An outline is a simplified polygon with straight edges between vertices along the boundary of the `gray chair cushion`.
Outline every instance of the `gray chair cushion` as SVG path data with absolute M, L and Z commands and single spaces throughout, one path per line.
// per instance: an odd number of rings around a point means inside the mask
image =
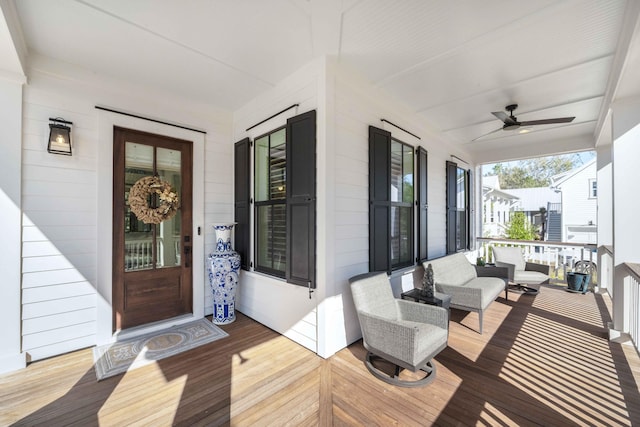
M 515 265 L 515 270 L 525 270 L 526 265 L 523 257 L 521 248 L 517 247 L 505 247 L 493 246 L 493 255 L 496 263 L 502 263 L 511 264 Z
M 462 285 L 471 280 L 477 277 L 476 270 L 463 253 L 459 253 L 428 261 L 424 262 L 423 265 L 426 268 L 429 263 L 432 265 L 434 276 L 434 280 L 436 284 L 457 286 Z
M 520 284 L 538 284 L 547 282 L 549 280 L 549 276 L 543 273 L 535 271 L 526 271 L 516 270 L 514 273 L 514 282 Z
M 505 290 L 505 280 L 493 277 L 479 277 L 472 280 L 465 285 L 465 288 L 473 289 L 474 288 L 481 289 L 480 307 L 471 307 L 478 309 L 486 309 L 497 297 L 501 292 Z
M 380 317 L 398 320 L 398 315 L 393 292 L 386 273 L 375 272 L 373 273 L 367 273 L 356 276 L 350 279 L 353 299 L 356 307 L 363 312 L 374 313 Z

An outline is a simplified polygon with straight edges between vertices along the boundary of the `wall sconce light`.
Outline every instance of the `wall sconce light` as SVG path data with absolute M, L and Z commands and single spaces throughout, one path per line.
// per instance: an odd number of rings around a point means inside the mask
M 50 130 L 49 140 L 47 149 L 49 153 L 72 156 L 71 137 L 70 135 L 72 122 L 66 121 L 60 118 L 50 118 L 51 123 L 49 124 Z

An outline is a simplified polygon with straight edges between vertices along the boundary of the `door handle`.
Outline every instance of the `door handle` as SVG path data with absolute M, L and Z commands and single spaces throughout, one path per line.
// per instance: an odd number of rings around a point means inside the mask
M 191 247 L 186 245 L 184 245 L 185 264 L 185 267 L 190 267 L 190 261 Z

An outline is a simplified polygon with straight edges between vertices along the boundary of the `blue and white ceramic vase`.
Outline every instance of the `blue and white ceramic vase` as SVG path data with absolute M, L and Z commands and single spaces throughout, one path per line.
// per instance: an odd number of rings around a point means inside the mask
M 235 295 L 238 282 L 238 278 L 241 261 L 240 255 L 233 250 L 231 240 L 232 231 L 234 223 L 225 223 L 223 224 L 215 224 L 214 229 L 216 237 L 216 247 L 214 252 L 209 255 L 209 280 L 213 295 L 213 315 L 212 322 L 219 325 L 231 323 L 235 320 Z

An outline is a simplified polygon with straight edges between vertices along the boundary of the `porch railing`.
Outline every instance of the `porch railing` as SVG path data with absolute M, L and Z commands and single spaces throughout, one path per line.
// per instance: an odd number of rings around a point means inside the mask
M 566 242 L 535 241 L 477 237 L 477 240 L 480 244 L 478 256 L 483 257 L 486 263 L 494 263 L 493 254 L 491 248 L 495 246 L 517 246 L 522 248 L 525 261 L 550 265 L 551 280 L 555 282 L 566 283 L 566 273 L 575 269 L 586 268 L 593 273 L 597 272 L 597 253 L 595 244 L 572 243 Z M 596 274 L 592 275 L 592 283 L 596 283 L 597 279 Z
M 624 288 L 628 290 L 630 295 L 629 302 L 625 303 L 629 309 L 629 334 L 637 350 L 638 348 L 640 333 L 640 264 L 625 263 L 624 284 Z
M 125 271 L 132 271 L 153 268 L 153 243 L 152 239 L 140 239 L 138 240 L 130 240 L 125 242 Z M 156 238 L 157 246 L 156 261 L 159 267 L 164 265 L 161 261 L 165 259 L 164 252 L 164 242 L 162 238 Z M 179 252 L 177 244 L 176 247 L 176 265 L 179 265 Z

